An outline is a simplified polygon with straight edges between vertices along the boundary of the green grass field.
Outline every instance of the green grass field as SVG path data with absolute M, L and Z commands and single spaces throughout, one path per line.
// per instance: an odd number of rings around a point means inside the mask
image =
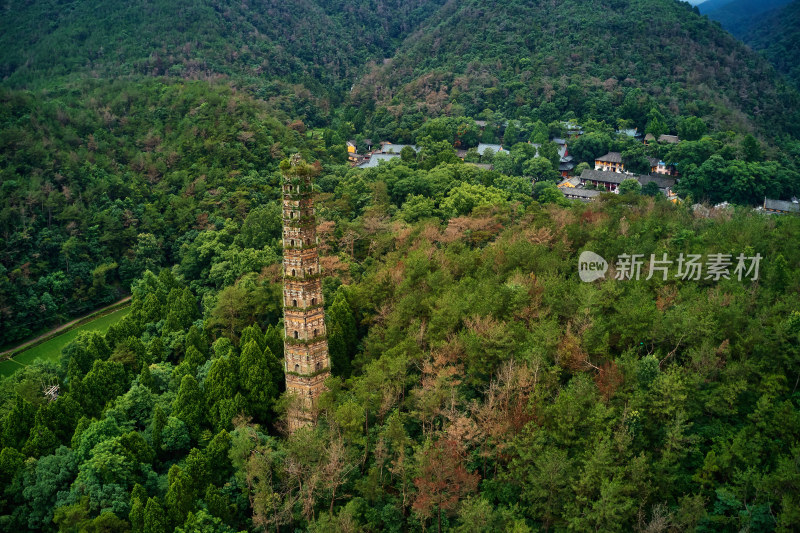
M 38 359 L 57 361 L 60 356 L 62 349 L 82 331 L 98 331 L 102 333 L 106 332 L 110 326 L 128 314 L 131 307 L 127 306 L 107 315 L 98 318 L 48 340 L 17 355 L 13 359 L 0 361 L 0 376 L 7 376 Z

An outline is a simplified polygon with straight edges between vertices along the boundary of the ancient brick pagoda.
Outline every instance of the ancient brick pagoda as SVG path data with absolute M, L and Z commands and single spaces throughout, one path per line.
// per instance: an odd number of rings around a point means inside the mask
M 288 414 L 289 432 L 314 422 L 316 415 L 316 401 L 324 386 L 324 381 L 330 376 L 330 365 L 324 315 L 319 259 L 316 238 L 316 225 L 313 204 L 312 180 L 317 171 L 315 167 L 303 162 L 297 153 L 289 163 L 283 162 L 283 249 L 284 281 L 283 298 L 285 333 L 285 375 L 287 392 L 296 395 Z

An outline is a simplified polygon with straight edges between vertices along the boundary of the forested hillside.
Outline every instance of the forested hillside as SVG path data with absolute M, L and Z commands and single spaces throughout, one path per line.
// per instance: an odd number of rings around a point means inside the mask
M 794 83 L 796 87 L 800 87 L 800 33 L 800 1 L 797 0 L 783 7 L 770 12 L 756 21 L 741 38 L 754 49 L 761 52 L 775 65 L 776 69 L 783 73 Z
M 620 118 L 638 122 L 640 118 L 619 112 L 626 90 L 639 88 L 672 114 L 700 114 L 717 128 L 753 129 L 771 137 L 786 131 L 798 132 L 797 94 L 785 91 L 763 60 L 695 14 L 687 4 L 671 0 L 601 2 L 591 9 L 576 0 L 547 3 L 520 1 L 491 5 L 479 2 L 445 3 L 441 0 L 354 2 L 271 2 L 248 4 L 221 1 L 185 2 L 45 1 L 7 3 L 0 21 L 0 72 L 5 84 L 15 87 L 45 87 L 68 79 L 136 75 L 228 80 L 312 125 L 324 125 L 332 109 L 342 103 L 352 83 L 361 79 L 351 101 L 370 115 L 370 102 L 386 105 L 396 114 L 399 105 L 432 114 L 450 113 L 453 107 L 471 116 L 489 110 L 514 119 L 540 112 L 543 116 L 571 113 L 614 122 Z M 373 74 L 361 77 L 374 61 Z
M 320 120 L 332 100 L 337 102 L 366 63 L 390 56 L 395 45 L 439 7 L 443 0 L 290 2 L 270 1 L 249 4 L 224 0 L 182 1 L 115 1 L 75 0 L 65 2 L 44 0 L 33 2 L 7 2 L 0 23 L 0 74 L 5 84 L 15 87 L 38 87 L 51 85 L 61 78 L 97 77 L 106 78 L 136 74 L 195 79 L 232 78 L 259 97 L 288 100 L 298 118 Z
M 134 284 L 132 314 L 104 335 L 83 335 L 65 349 L 61 364 L 35 364 L 0 384 L 4 412 L 0 464 L 3 494 L 0 522 L 4 530 L 225 531 L 254 530 L 365 531 L 448 530 L 461 531 L 544 530 L 607 531 L 789 531 L 799 519 L 798 419 L 800 251 L 800 220 L 727 210 L 708 215 L 646 196 L 611 196 L 599 204 L 564 208 L 512 194 L 503 176 L 461 166 L 422 171 L 404 164 L 322 180 L 320 235 L 326 269 L 324 284 L 333 372 L 316 427 L 280 439 L 282 366 L 279 269 L 258 269 L 203 295 L 211 278 L 196 274 L 192 252 L 171 272 L 147 273 Z M 689 280 L 606 280 L 586 285 L 577 279 L 577 255 L 587 249 L 612 259 L 622 253 L 727 253 L 763 256 L 759 277 Z M 431 185 L 442 210 L 415 223 L 426 198 L 403 193 L 414 176 Z M 205 243 L 236 242 L 245 230 L 230 224 L 203 232 Z M 60 399 L 49 404 L 40 393 L 40 382 L 61 382 Z M 270 241 L 269 227 L 249 233 L 254 240 Z
M 0 41 L 0 344 L 9 344 L 130 292 L 131 312 L 105 333 L 81 333 L 54 362 L 38 361 L 0 380 L 0 531 L 139 532 L 607 531 L 630 532 L 793 531 L 800 520 L 800 219 L 757 212 L 765 197 L 785 200 L 800 195 L 800 98 L 766 60 L 682 2 L 668 0 L 449 2 L 442 0 L 302 0 L 289 2 L 12 0 L 3 4 Z M 319 400 L 316 425 L 288 435 L 283 322 L 280 163 L 297 152 L 311 164 L 326 327 L 332 376 Z M 631 171 L 648 174 L 655 159 L 680 173 L 675 204 L 659 189 L 625 179 L 618 194 L 601 194 L 589 204 L 568 200 L 558 186 L 564 141 L 578 173 L 612 150 Z M 346 141 L 362 154 L 382 141 L 416 144 L 375 168 L 351 168 Z M 588 250 L 609 261 L 604 279 L 582 283 L 577 258 Z M 642 254 L 641 276 L 625 280 L 624 255 Z M 668 256 L 669 275 L 649 271 L 649 262 Z M 704 275 L 678 275 L 698 255 Z M 42 389 L 58 384 L 58 398 L 47 397 Z M 738 270 L 740 255 L 752 270 Z M 671 133 L 681 142 L 658 141 Z M 478 143 L 496 144 L 479 154 Z
M 648 108 L 639 107 L 641 99 L 650 98 L 669 114 L 702 116 L 714 129 L 756 129 L 772 137 L 788 132 L 799 133 L 798 94 L 784 88 L 768 64 L 725 32 L 693 12 L 687 3 L 659 0 L 599 2 L 590 7 L 578 0 L 555 2 L 516 1 L 491 4 L 475 1 L 449 3 L 407 40 L 390 63 L 376 67 L 357 84 L 352 97 L 358 103 L 374 102 L 385 109 L 374 119 L 382 126 L 403 113 L 487 115 L 500 112 L 506 118 L 535 117 L 547 122 L 565 114 L 617 123 L 622 118 L 643 129 Z
M 0 345 L 22 338 L 67 317 L 86 312 L 118 298 L 146 270 L 171 265 L 179 260 L 181 247 L 189 246 L 204 230 L 221 226 L 228 220 L 240 225 L 252 209 L 275 197 L 277 162 L 289 153 L 314 147 L 300 123 L 291 130 L 269 115 L 265 105 L 238 91 L 201 82 L 163 82 L 140 80 L 136 82 L 98 81 L 80 89 L 34 94 L 7 90 L 0 93 L 0 174 L 2 205 L 0 218 Z M 246 262 L 265 263 L 263 241 L 237 243 L 226 260 L 236 265 Z M 308 157 L 327 159 L 323 145 L 308 153 Z M 281 230 L 277 212 L 271 218 L 275 238 Z M 236 268 L 219 274 L 237 277 Z

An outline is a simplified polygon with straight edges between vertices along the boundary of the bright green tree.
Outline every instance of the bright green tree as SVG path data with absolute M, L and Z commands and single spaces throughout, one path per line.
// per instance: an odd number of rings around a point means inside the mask
M 164 510 L 156 498 L 148 498 L 144 511 L 142 533 L 163 533 L 168 530 L 168 522 Z
M 635 179 L 630 178 L 622 181 L 619 186 L 619 194 L 635 193 L 641 191 L 641 186 L 639 182 Z
M 190 375 L 185 375 L 182 379 L 178 393 L 173 403 L 172 408 L 173 415 L 183 421 L 189 429 L 191 434 L 195 437 L 198 435 L 206 420 L 206 403 L 204 395 L 195 378 Z

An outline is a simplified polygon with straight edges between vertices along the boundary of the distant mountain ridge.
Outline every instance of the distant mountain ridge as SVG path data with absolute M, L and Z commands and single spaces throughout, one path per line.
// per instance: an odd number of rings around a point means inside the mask
M 707 0 L 696 4 L 696 5 L 702 14 L 707 14 L 715 11 L 736 0 Z
M 435 12 L 444 0 L 317 1 L 301 0 L 294 2 L 267 0 L 250 4 L 225 0 L 124 1 L 75 0 L 62 2 L 55 0 L 38 0 L 33 2 L 9 2 L 0 21 L 0 77 L 10 86 L 40 85 L 43 79 L 79 72 L 91 76 L 111 76 L 135 74 L 204 78 L 233 75 L 246 78 L 280 77 L 292 81 L 318 80 L 331 85 L 353 76 L 365 62 L 390 55 L 394 47 L 422 21 Z
M 577 116 L 607 117 L 623 106 L 623 98 L 629 88 L 640 88 L 675 114 L 696 114 L 714 117 L 718 127 L 752 128 L 756 122 L 793 128 L 797 117 L 789 119 L 784 114 L 798 113 L 794 97 L 777 88 L 781 83 L 767 63 L 735 39 L 697 15 L 685 3 L 661 0 L 612 0 L 597 3 L 594 9 L 588 9 L 585 2 L 574 0 L 554 2 L 515 1 L 491 4 L 475 0 L 447 4 L 406 40 L 390 63 L 375 66 L 356 86 L 353 92 L 354 103 L 375 102 L 396 114 L 403 107 L 408 113 L 415 109 L 431 114 L 463 112 L 475 116 L 487 110 L 498 111 L 507 117 L 522 116 L 532 108 L 553 108 L 552 117 L 573 111 Z M 640 114 L 634 121 L 642 125 Z
M 778 9 L 771 11 L 757 21 L 743 37 L 744 42 L 750 45 L 753 49 L 761 51 L 775 66 L 779 71 L 783 72 L 796 87 L 800 87 L 800 0 L 794 1 Z
M 737 37 L 742 38 L 761 18 L 764 14 L 788 4 L 792 0 L 708 0 L 697 6 L 701 13 L 718 22 L 726 29 Z
M 577 0 L 487 2 L 432 0 L 299 0 L 292 2 L 272 0 L 249 4 L 227 0 L 169 1 L 36 0 L 6 3 L 0 22 L 0 76 L 5 87 L 38 89 L 88 77 L 102 78 L 163 76 L 190 79 L 226 79 L 296 117 L 321 126 L 327 120 L 328 112 L 348 99 L 370 114 L 374 103 L 395 110 L 404 106 L 436 115 L 456 111 L 477 114 L 489 108 L 513 117 L 544 105 L 552 116 L 565 114 L 610 119 L 629 90 L 638 90 L 674 114 L 691 114 L 708 117 L 712 126 L 768 131 L 800 129 L 795 95 L 786 92 L 766 61 L 696 14 L 688 4 L 674 0 L 598 0 L 590 5 Z M 633 120 L 640 123 L 644 109 Z

